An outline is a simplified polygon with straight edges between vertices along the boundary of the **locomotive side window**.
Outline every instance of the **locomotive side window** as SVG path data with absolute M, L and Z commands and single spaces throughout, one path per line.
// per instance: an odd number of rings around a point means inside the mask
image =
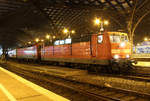
M 64 40 L 60 40 L 59 43 L 61 45 L 62 45 L 66 42 Z
M 65 44 L 71 44 L 72 43 L 72 39 L 70 38 L 69 38 L 65 40 Z
M 98 35 L 98 43 L 102 43 L 103 39 L 103 35 Z
M 59 45 L 60 41 L 58 40 L 57 39 L 54 43 L 54 45 Z

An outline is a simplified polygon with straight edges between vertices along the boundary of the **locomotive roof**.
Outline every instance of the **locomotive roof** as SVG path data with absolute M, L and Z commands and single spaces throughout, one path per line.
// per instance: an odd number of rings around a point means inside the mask
M 108 34 L 116 34 L 123 35 L 127 35 L 127 33 L 123 32 L 108 32 Z

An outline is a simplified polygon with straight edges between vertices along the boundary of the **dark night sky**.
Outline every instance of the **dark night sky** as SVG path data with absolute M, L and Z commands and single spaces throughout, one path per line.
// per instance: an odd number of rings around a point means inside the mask
M 143 41 L 145 37 L 146 37 L 150 38 L 150 14 L 148 14 L 141 22 L 137 28 L 135 32 L 135 34 L 134 39 L 136 40 L 134 40 L 136 44 L 137 43 Z
M 60 14 L 63 14 L 62 11 L 58 12 L 59 13 L 55 15 L 56 14 L 49 15 L 52 16 L 48 18 L 47 16 L 46 16 L 41 12 L 37 8 L 30 4 L 28 5 L 27 3 L 27 5 L 23 7 L 18 10 L 13 14 L 3 18 L 4 19 L 0 19 L 0 32 L 6 34 L 1 34 L 1 37 L 8 37 L 5 41 L 4 38 L 1 38 L 0 41 L 1 39 L 0 43 L 5 43 L 5 42 L 11 45 L 12 46 L 16 46 L 17 44 L 15 43 L 19 43 L 23 44 L 29 41 L 33 40 L 37 37 L 43 37 L 48 33 L 52 33 L 51 28 L 50 23 L 51 25 L 50 19 L 56 16 L 63 16 Z M 67 16 L 71 16 L 73 20 L 74 16 L 75 16 L 75 22 L 73 22 L 72 28 L 76 30 L 77 33 L 76 33 L 78 37 L 78 35 L 90 32 L 94 32 L 96 29 L 92 22 L 95 16 L 102 17 L 109 20 L 110 22 L 109 27 L 108 25 L 107 29 L 112 30 L 116 30 L 114 31 L 121 29 L 119 25 L 115 22 L 117 21 L 121 23 L 122 25 L 127 26 L 127 21 L 123 20 L 126 19 L 128 19 L 129 15 L 125 16 L 128 18 L 123 18 L 124 14 L 122 13 L 118 15 L 117 16 L 117 12 L 112 12 L 112 10 L 109 10 L 109 12 L 105 12 L 100 10 L 98 11 L 89 9 L 89 11 L 86 10 L 82 13 L 82 8 L 78 9 L 79 8 L 73 8 L 73 10 L 78 10 L 75 12 L 77 12 L 81 13 L 82 16 L 79 16 L 78 13 L 76 13 L 77 15 L 72 16 L 72 14 L 65 15 L 67 18 Z M 134 42 L 137 43 L 141 41 L 143 41 L 144 37 L 149 37 L 150 39 L 150 14 L 148 14 L 141 22 L 137 28 L 136 29 L 134 38 Z M 115 21 L 111 19 L 112 15 L 116 21 Z M 11 36 L 11 42 L 8 42 Z M 63 13 L 65 14 L 70 8 Z M 57 11 L 54 10 L 53 12 L 57 13 Z M 59 22 L 56 22 L 56 25 L 58 25 Z M 69 25 L 71 23 L 65 23 Z M 11 32 L 6 30 L 12 30 Z M 87 30 L 85 31 L 81 31 L 79 30 Z M 59 34 L 63 34 L 61 33 L 59 32 Z M 64 27 L 66 26 L 61 26 Z M 20 34 L 15 34 L 18 33 Z

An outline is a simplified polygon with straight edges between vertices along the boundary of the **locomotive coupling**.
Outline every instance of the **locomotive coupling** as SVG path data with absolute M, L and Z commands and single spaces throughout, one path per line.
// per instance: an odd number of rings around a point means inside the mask
M 132 62 L 133 63 L 137 64 L 135 63 L 138 63 L 134 60 L 130 59 L 112 59 L 110 63 L 111 67 L 113 71 L 117 71 L 121 72 L 119 71 L 126 72 L 130 70 L 134 69 L 133 66 Z

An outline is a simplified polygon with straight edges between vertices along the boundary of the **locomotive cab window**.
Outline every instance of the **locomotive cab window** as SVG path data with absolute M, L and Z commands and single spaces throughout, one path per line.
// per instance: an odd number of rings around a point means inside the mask
M 121 37 L 121 41 L 124 42 L 128 42 L 128 38 L 127 35 L 122 35 Z
M 113 43 L 128 42 L 128 36 L 126 35 L 121 35 L 113 34 L 111 35 L 110 36 L 110 41 Z
M 102 43 L 103 41 L 103 35 L 98 35 L 98 43 Z

